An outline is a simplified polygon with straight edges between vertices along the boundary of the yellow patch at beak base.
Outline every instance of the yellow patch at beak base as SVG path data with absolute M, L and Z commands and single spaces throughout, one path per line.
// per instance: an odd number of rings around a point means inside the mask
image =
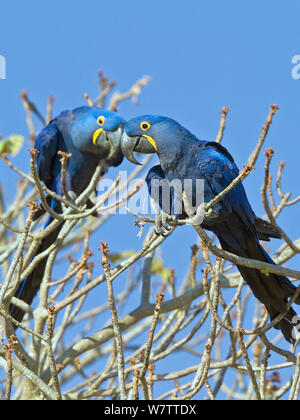
M 100 128 L 96 130 L 93 135 L 93 144 L 96 145 L 97 140 L 99 136 L 100 136 L 103 131 L 103 128 Z
M 154 139 L 148 135 L 144 134 L 143 137 L 145 137 L 150 143 L 154 148 L 156 151 L 157 153 L 158 151 L 158 149 L 156 143 Z

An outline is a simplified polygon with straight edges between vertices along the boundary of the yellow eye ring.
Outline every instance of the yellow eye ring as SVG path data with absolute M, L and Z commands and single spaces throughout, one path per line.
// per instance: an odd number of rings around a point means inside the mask
M 105 121 L 105 117 L 104 116 L 100 116 L 97 120 L 98 125 L 102 126 L 103 125 Z
M 150 125 L 147 121 L 143 121 L 142 123 L 141 121 L 140 128 L 144 131 L 148 131 L 150 129 L 151 125 L 151 123 Z

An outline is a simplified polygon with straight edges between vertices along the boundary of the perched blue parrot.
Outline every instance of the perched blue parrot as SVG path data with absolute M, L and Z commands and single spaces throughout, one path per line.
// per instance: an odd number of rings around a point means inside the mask
M 61 175 L 61 165 L 59 151 L 71 154 L 67 162 L 66 177 L 67 190 L 78 196 L 88 187 L 99 161 L 103 160 L 103 175 L 109 166 L 117 166 L 124 160 L 120 145 L 125 120 L 115 112 L 94 107 L 83 106 L 72 110 L 64 111 L 44 128 L 40 132 L 36 138 L 34 147 L 39 153 L 36 162 L 39 179 L 51 190 L 60 195 L 63 194 Z M 40 286 L 47 261 L 45 257 L 18 288 L 15 296 L 30 305 Z M 47 249 L 56 239 L 62 226 L 59 227 L 43 239 L 35 255 L 37 255 Z M 24 313 L 18 306 L 11 305 L 10 311 L 12 316 L 18 321 L 22 320 Z M 62 210 L 60 202 L 48 196 L 47 201 L 50 207 L 59 214 Z M 39 217 L 46 211 L 42 210 L 37 213 Z M 87 204 L 89 208 L 94 207 L 89 200 Z M 53 220 L 50 216 L 47 221 L 46 226 Z
M 201 141 L 176 121 L 162 116 L 144 115 L 130 120 L 126 123 L 121 143 L 122 150 L 126 158 L 133 163 L 139 164 L 132 152 L 145 153 L 157 153 L 160 164 L 151 169 L 146 180 L 151 194 L 151 180 L 165 180 L 169 183 L 175 180 L 181 180 L 181 201 L 184 188 L 184 180 L 192 180 L 192 202 L 196 201 L 196 180 L 204 179 L 204 201 L 207 203 L 220 193 L 238 176 L 239 172 L 232 156 L 223 146 L 215 142 Z M 229 252 L 242 257 L 260 260 L 271 264 L 275 264 L 271 258 L 260 244 L 259 239 L 267 240 L 271 237 L 280 237 L 280 233 L 271 224 L 256 217 L 248 201 L 243 185 L 239 183 L 214 206 L 212 215 L 205 217 L 201 227 L 216 234 L 223 249 Z M 264 304 L 272 320 L 281 313 L 286 312 L 288 299 L 294 294 L 296 287 L 285 277 L 273 274 L 265 275 L 260 271 L 238 265 L 238 269 L 258 300 Z M 171 197 L 171 206 L 168 216 L 164 208 L 156 223 L 157 233 L 163 233 L 162 227 L 168 228 L 168 222 L 173 219 L 185 217 L 183 208 L 183 214 L 177 215 L 172 214 L 174 202 L 177 198 L 175 190 L 170 188 L 168 193 Z M 296 314 L 292 307 L 275 328 L 281 331 L 288 342 L 293 343 L 293 318 Z M 158 199 L 161 208 L 163 206 L 161 194 Z M 300 305 L 300 296 L 294 301 Z

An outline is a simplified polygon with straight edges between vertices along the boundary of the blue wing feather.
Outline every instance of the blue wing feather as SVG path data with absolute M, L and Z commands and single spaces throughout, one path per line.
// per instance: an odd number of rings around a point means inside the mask
M 229 153 L 225 153 L 226 149 L 224 147 L 216 149 L 215 144 L 209 143 L 199 153 L 198 165 L 192 170 L 196 171 L 196 177 L 205 179 L 205 201 L 208 202 L 230 185 L 235 178 L 239 175 L 238 169 Z M 242 219 L 254 236 L 257 236 L 255 225 L 254 214 L 248 200 L 242 183 L 240 181 L 229 193 L 225 195 L 216 207 L 216 211 L 227 215 L 234 212 Z
M 58 150 L 58 145 L 60 133 L 54 122 L 42 129 L 36 139 L 34 147 L 40 152 L 36 161 L 38 174 L 40 180 L 44 181 L 48 188 L 51 188 L 53 179 L 53 170 L 54 160 Z

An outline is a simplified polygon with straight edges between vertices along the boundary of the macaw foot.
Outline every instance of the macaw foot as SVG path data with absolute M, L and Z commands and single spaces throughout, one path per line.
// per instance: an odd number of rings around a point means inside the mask
M 204 212 L 204 219 L 208 221 L 214 220 L 215 219 L 219 217 L 219 215 L 214 209 L 210 208 L 209 210 Z
M 170 215 L 163 212 L 161 212 L 155 219 L 155 234 L 158 235 L 166 236 L 166 232 L 163 230 L 170 231 L 171 229 L 170 224 L 171 224 L 177 220 L 176 215 Z

